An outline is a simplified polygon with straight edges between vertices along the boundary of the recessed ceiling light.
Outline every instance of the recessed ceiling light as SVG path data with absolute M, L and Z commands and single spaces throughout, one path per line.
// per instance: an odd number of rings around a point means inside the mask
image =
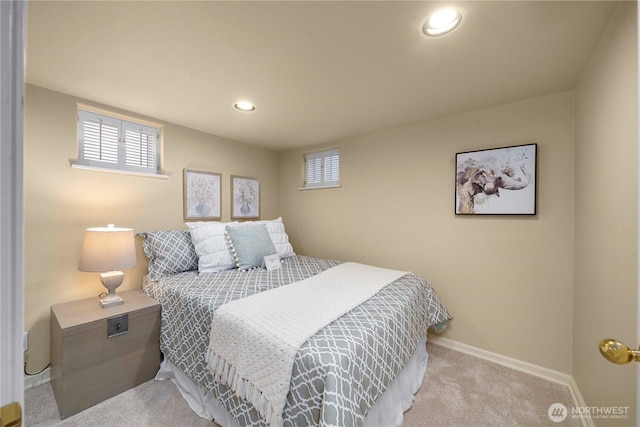
M 239 101 L 234 104 L 234 108 L 237 110 L 244 112 L 250 112 L 255 110 L 256 108 L 254 105 L 249 102 L 245 101 Z
M 439 9 L 428 17 L 422 26 L 422 33 L 427 36 L 432 37 L 442 36 L 452 31 L 460 25 L 463 17 L 462 13 L 459 9 L 451 7 Z

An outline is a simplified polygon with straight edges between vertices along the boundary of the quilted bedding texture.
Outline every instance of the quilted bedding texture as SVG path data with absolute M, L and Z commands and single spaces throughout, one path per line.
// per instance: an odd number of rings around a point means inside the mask
M 441 331 L 452 318 L 429 283 L 417 276 L 409 274 L 387 286 L 371 298 L 325 327 L 309 339 L 297 352 L 292 373 L 290 388 L 283 414 L 284 426 L 302 426 L 311 425 L 334 426 L 361 425 L 368 410 L 393 380 L 411 356 L 429 326 Z M 194 271 L 176 274 L 156 280 L 145 278 L 142 290 L 162 303 L 161 349 L 165 356 L 195 382 L 206 388 L 241 425 L 261 426 L 265 424 L 252 405 L 234 395 L 232 391 L 214 380 L 207 367 L 205 359 L 213 312 L 225 303 L 260 292 L 299 281 L 317 274 L 341 262 L 301 256 L 285 259 L 282 268 L 270 271 L 257 269 L 246 272 L 231 270 L 201 275 Z

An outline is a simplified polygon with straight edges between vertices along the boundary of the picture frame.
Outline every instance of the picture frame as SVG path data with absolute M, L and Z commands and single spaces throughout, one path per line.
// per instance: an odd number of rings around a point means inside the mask
M 537 215 L 537 161 L 538 149 L 536 143 L 456 153 L 455 210 L 455 215 Z
M 221 173 L 187 169 L 183 169 L 183 211 L 184 221 L 212 221 L 221 219 Z
M 231 219 L 260 219 L 260 184 L 259 179 L 240 176 L 231 175 Z

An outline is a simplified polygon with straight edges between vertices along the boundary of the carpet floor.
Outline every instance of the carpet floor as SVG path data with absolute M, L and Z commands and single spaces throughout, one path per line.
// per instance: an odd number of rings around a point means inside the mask
M 582 426 L 581 420 L 569 416 L 561 423 L 553 422 L 548 414 L 550 406 L 556 403 L 562 403 L 570 412 L 573 404 L 568 387 L 428 342 L 427 347 L 429 360 L 423 385 L 416 395 L 413 407 L 404 415 L 404 427 L 412 427 L 545 426 Z M 61 421 L 50 383 L 25 391 L 24 426 L 140 426 L 205 426 L 212 427 L 217 425 L 194 414 L 171 381 L 158 381 L 152 380 Z

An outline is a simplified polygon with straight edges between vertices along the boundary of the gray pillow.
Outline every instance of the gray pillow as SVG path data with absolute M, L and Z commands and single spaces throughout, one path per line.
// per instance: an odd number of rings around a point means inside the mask
M 143 237 L 143 248 L 145 253 L 149 258 L 148 269 L 150 278 L 156 280 L 168 275 L 188 271 L 197 270 L 198 266 L 198 258 L 188 230 L 170 230 L 168 231 L 159 231 L 139 233 L 138 235 Z
M 264 261 L 264 257 L 269 255 L 278 254 L 270 237 L 265 224 L 242 224 L 244 225 L 228 226 L 225 229 L 225 234 L 238 268 L 245 271 L 254 268 L 263 266 Z

